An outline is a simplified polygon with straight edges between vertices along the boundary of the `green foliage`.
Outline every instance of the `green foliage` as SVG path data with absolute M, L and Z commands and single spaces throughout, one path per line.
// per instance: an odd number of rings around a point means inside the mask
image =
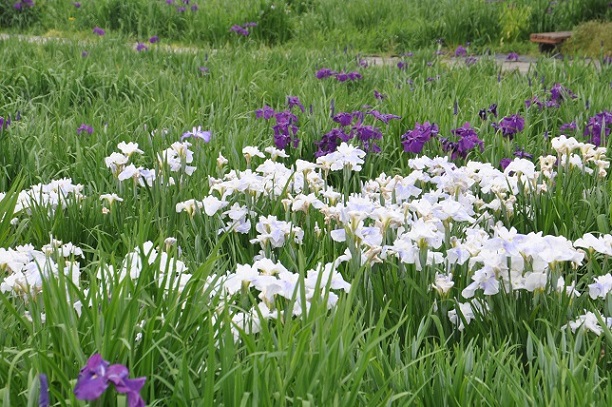
M 339 269 L 352 286 L 332 310 L 323 299 L 313 299 L 309 312 L 292 318 L 293 301 L 280 300 L 273 305 L 286 312 L 282 318 L 265 320 L 257 334 L 231 321 L 235 314 L 259 303 L 254 291 L 241 290 L 226 308 L 209 281 L 252 261 L 261 248 L 249 242 L 256 234 L 217 234 L 223 223 L 217 215 L 176 213 L 177 202 L 203 198 L 212 190 L 208 179 L 222 174 L 215 161 L 221 152 L 232 169 L 245 169 L 242 147 L 272 145 L 272 123 L 254 119 L 253 111 L 265 105 L 282 111 L 289 95 L 298 96 L 307 109 L 298 112 L 300 147 L 289 150 L 288 162 L 313 159 L 317 140 L 336 125 L 330 117 L 332 102 L 336 112 L 361 110 L 364 104 L 402 117 L 382 126 L 381 155 L 368 157 L 361 173 L 330 174 L 328 182 L 346 197 L 362 188 L 362 183 L 381 174 L 408 174 L 408 160 L 414 156 L 403 152 L 400 136 L 417 122 L 437 122 L 444 137 L 466 122 L 472 123 L 486 144 L 484 150 L 468 156 L 497 166 L 501 158 L 510 157 L 517 147 L 538 156 L 554 153 L 545 135 L 557 136 L 562 125 L 576 119 L 578 130 L 571 135 L 586 142 L 582 132 L 591 114 L 608 109 L 612 70 L 580 61 L 538 60 L 526 75 L 501 71 L 493 58 L 482 57 L 472 66 L 450 66 L 433 52 L 434 40 L 444 36 L 448 45 L 472 41 L 472 50 L 498 40 L 504 31 L 498 12 L 518 13 L 506 28 L 518 39 L 533 25 L 541 3 L 514 2 L 515 6 L 480 1 L 435 3 L 353 1 L 257 1 L 252 8 L 242 2 L 209 1 L 195 14 L 178 14 L 163 2 L 116 2 L 103 0 L 75 9 L 56 7 L 53 27 L 64 29 L 68 16 L 75 15 L 74 27 L 87 33 L 83 42 L 32 44 L 10 39 L 0 49 L 0 115 L 22 116 L 0 133 L 0 191 L 8 191 L 0 203 L 0 242 L 3 249 L 29 243 L 39 248 L 53 237 L 83 247 L 82 276 L 77 283 L 61 273 L 45 279 L 41 293 L 24 298 L 0 293 L 0 395 L 3 405 L 36 405 L 39 372 L 49 375 L 52 402 L 58 405 L 78 405 L 72 392 L 78 372 L 90 355 L 98 351 L 112 363 L 127 364 L 131 375 L 148 378 L 142 396 L 152 405 L 610 405 L 611 333 L 605 329 L 602 335 L 560 328 L 585 310 L 601 309 L 599 317 L 612 315 L 611 299 L 590 300 L 587 283 L 608 272 L 610 261 L 603 256 L 590 256 L 581 267 L 561 266 L 553 271 L 568 280 L 577 278 L 582 297 L 573 298 L 564 292 L 475 295 L 489 310 L 480 314 L 461 332 L 448 319 L 473 275 L 467 265 L 451 265 L 456 284 L 444 295 L 431 287 L 436 274 L 447 271 L 445 263 L 418 268 L 389 258 L 380 264 L 362 264 L 353 239 L 341 244 L 329 238 L 331 226 L 321 212 L 287 212 L 284 202 L 263 197 L 231 197 L 231 201 L 304 227 L 304 243 L 262 248 L 304 279 L 307 270 L 352 250 L 353 257 Z M 587 232 L 610 233 L 610 175 L 600 180 L 575 168 L 562 168 L 543 194 L 518 194 L 514 213 L 495 212 L 496 219 L 522 233 L 539 232 L 576 239 Z M 195 175 L 168 186 L 167 171 L 148 188 L 117 180 L 103 163 L 120 141 L 136 141 L 145 152 L 133 162 L 148 168 L 157 164 L 158 154 L 195 125 L 213 132 L 210 144 L 193 140 Z M 157 285 L 162 258 L 143 266 L 138 280 L 98 277 L 99 269 L 111 265 L 120 270 L 125 255 L 149 240 L 162 249 L 166 237 L 176 237 L 179 245 L 164 249 L 183 258 L 193 276 L 182 290 Z M 84 197 L 55 210 L 44 203 L 14 215 L 18 191 L 62 176 L 84 185 Z M 394 65 L 364 68 L 357 63 L 363 52 L 374 50 L 403 52 L 422 45 L 428 47 L 404 58 L 405 71 Z M 157 34 L 179 41 L 198 41 L 215 47 L 174 49 L 152 43 L 148 52 L 136 53 L 132 40 Z M 525 100 L 538 96 L 542 101 L 556 82 L 578 94 L 552 109 L 525 108 Z M 493 119 L 518 113 L 526 119 L 525 130 L 509 141 L 491 126 Z M 313 72 L 322 67 L 363 73 L 363 80 L 352 83 L 316 79 Z M 249 38 L 230 36 L 229 25 L 257 21 Z M 451 237 L 464 233 L 462 224 L 450 224 L 442 250 L 452 247 Z M 577 2 L 559 2 L 569 20 L 580 15 Z M 496 102 L 501 117 L 482 120 L 479 111 Z M 126 401 L 109 392 L 98 403 L 120 407 Z M 98 196 L 116 192 L 124 199 L 108 207 Z M 424 155 L 445 155 L 438 143 L 428 143 Z M 90 37 L 93 24 L 110 29 L 106 37 Z M 53 252 L 50 256 L 63 268 L 71 260 Z M 76 132 L 84 122 L 94 128 L 92 135 Z M 396 237 L 390 230 L 383 238 L 386 245 Z M 380 101 L 373 96 L 374 89 L 387 96 Z M 422 248 L 419 256 L 424 264 L 428 249 Z M 325 231 L 313 233 L 315 223 Z M 73 303 L 82 304 L 79 316 Z
M 612 22 L 600 22 L 592 21 L 576 26 L 573 30 L 572 37 L 563 44 L 563 51 L 580 55 L 603 56 L 612 56 Z

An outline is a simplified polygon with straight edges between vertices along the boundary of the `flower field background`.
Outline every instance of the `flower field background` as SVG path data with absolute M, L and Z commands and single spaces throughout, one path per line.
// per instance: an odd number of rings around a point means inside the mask
M 242 2 L 85 2 L 0 1 L 0 23 L 11 33 L 61 33 L 69 40 L 31 43 L 12 38 L 0 41 L 0 293 L 0 399 L 5 406 L 48 405 L 160 406 L 209 405 L 609 405 L 612 400 L 612 273 L 612 208 L 609 154 L 612 113 L 612 67 L 608 54 L 566 60 L 539 57 L 527 74 L 501 71 L 495 57 L 478 52 L 483 49 L 529 48 L 520 42 L 526 32 L 567 29 L 590 18 L 610 18 L 608 2 L 463 2 L 438 1 L 427 9 L 414 2 L 345 2 L 332 1 Z M 398 54 L 393 64 L 373 66 L 365 54 L 372 51 Z

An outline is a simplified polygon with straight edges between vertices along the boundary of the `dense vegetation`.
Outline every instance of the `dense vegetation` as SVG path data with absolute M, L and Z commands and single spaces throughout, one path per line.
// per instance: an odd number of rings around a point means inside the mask
M 467 12 L 449 0 L 426 8 L 414 2 L 319 1 L 276 3 L 217 2 L 172 4 L 145 1 L 39 2 L 0 2 L 0 21 L 14 33 L 59 32 L 70 40 L 32 43 L 13 38 L 0 41 L 0 204 L 0 399 L 4 405 L 127 405 L 157 405 L 609 405 L 612 399 L 612 278 L 608 268 L 612 251 L 609 152 L 612 123 L 612 66 L 604 54 L 589 60 L 537 59 L 526 74 L 500 70 L 499 59 L 476 51 L 506 38 L 514 44 L 531 30 L 564 29 L 586 19 L 611 15 L 606 2 L 558 1 L 547 15 L 548 2 L 465 2 Z M 401 26 L 423 29 L 393 42 L 377 43 Z M 379 66 L 364 53 L 402 51 L 400 56 Z M 510 36 L 505 35 L 503 13 L 520 17 Z M 399 21 L 399 17 L 413 15 L 414 25 Z

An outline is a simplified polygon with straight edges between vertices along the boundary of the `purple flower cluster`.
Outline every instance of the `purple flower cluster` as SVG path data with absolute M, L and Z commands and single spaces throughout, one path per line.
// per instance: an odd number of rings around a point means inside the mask
M 484 143 L 478 136 L 476 132 L 472 127 L 470 123 L 466 122 L 462 127 L 451 130 L 451 133 L 458 138 L 458 141 L 452 141 L 446 138 L 439 137 L 441 142 L 443 151 L 451 153 L 451 159 L 455 159 L 459 157 L 466 158 L 469 152 L 477 148 L 479 148 L 482 152 L 484 149 Z
M 249 28 L 256 27 L 258 23 L 252 22 L 248 22 L 242 25 L 233 25 L 230 29 L 230 31 L 242 36 L 249 36 L 250 34 Z
M 99 36 L 104 36 L 105 34 L 105 30 L 97 26 L 93 28 L 93 33 Z
M 192 0 L 182 0 L 182 5 L 177 5 L 176 7 L 176 11 L 180 13 L 182 13 L 186 11 L 187 10 L 186 5 L 191 5 L 190 7 L 191 11 L 194 12 L 198 11 L 199 8 L 197 4 L 191 4 L 191 1 Z M 175 4 L 175 0 L 166 0 L 166 4 L 170 5 L 174 5 Z
M 454 53 L 455 57 L 466 57 L 467 55 L 467 49 L 465 48 L 461 45 L 459 45 L 456 49 Z
M 564 100 L 571 99 L 576 99 L 577 96 L 569 89 L 565 87 L 558 83 L 557 83 L 552 86 L 547 100 L 543 103 L 536 95 L 531 99 L 526 100 L 525 103 L 526 108 L 529 108 L 534 105 L 541 109 L 545 107 L 550 108 L 555 107 L 559 107 Z
M 0 116 L 0 132 L 5 131 L 3 130 L 7 129 L 10 124 L 11 123 L 10 118 L 5 119 L 4 117 Z
M 408 131 L 401 136 L 403 148 L 405 152 L 420 154 L 422 151 L 425 143 L 438 135 L 439 131 L 438 124 L 426 122 L 422 124 L 416 121 L 414 129 Z
M 19 10 L 23 10 L 27 8 L 31 8 L 35 6 L 35 4 L 33 0 L 21 0 L 13 4 L 14 9 Z
M 343 72 L 345 71 L 337 72 L 332 70 L 328 68 L 322 68 L 317 71 L 315 75 L 316 75 L 317 79 L 324 79 L 330 77 L 335 77 L 339 82 L 354 81 L 362 79 L 362 75 L 358 72 L 355 71 L 351 72 Z
M 332 120 L 340 125 L 340 128 L 335 128 L 324 134 L 320 141 L 315 143 L 317 150 L 315 153 L 315 157 L 323 156 L 336 151 L 338 145 L 343 142 L 348 142 L 353 139 L 357 139 L 360 143 L 364 151 L 378 153 L 381 151 L 380 147 L 376 144 L 375 140 L 381 140 L 383 135 L 380 129 L 372 125 L 364 124 L 365 116 L 369 115 L 382 122 L 388 124 L 390 120 L 401 119 L 397 115 L 382 113 L 376 110 L 370 110 L 365 113 L 361 111 L 347 112 L 341 112 L 333 116 Z
M 148 48 L 144 43 L 140 42 L 138 42 L 135 47 L 135 49 L 137 52 L 141 52 L 149 50 L 148 49 Z
M 497 130 L 501 130 L 503 136 L 509 138 L 511 141 L 515 135 L 519 132 L 523 131 L 525 123 L 524 118 L 517 114 L 504 117 L 499 123 L 500 124 L 494 123 L 491 125 Z
M 585 137 L 590 137 L 589 142 L 598 146 L 602 144 L 602 137 L 608 138 L 610 134 L 612 127 L 612 111 L 603 111 L 598 113 L 589 119 L 583 133 Z
M 92 126 L 89 125 L 82 123 L 78 129 L 77 127 L 77 134 L 80 135 L 83 133 L 86 133 L 90 135 L 93 134 L 94 130 Z
M 287 101 L 288 109 L 280 112 L 275 112 L 274 109 L 267 105 L 262 108 L 255 111 L 256 118 L 266 120 L 275 119 L 275 123 L 273 127 L 274 135 L 274 144 L 279 149 L 284 150 L 291 145 L 295 148 L 299 145 L 299 138 L 296 136 L 299 129 L 298 124 L 298 118 L 292 111 L 293 107 L 297 107 L 303 112 L 305 112 L 305 108 L 297 96 L 288 96 Z
M 117 393 L 126 394 L 129 407 L 144 407 L 145 403 L 140 394 L 140 391 L 145 384 L 146 378 L 144 377 L 133 379 L 128 379 L 129 371 L 126 366 L 118 364 L 110 365 L 110 362 L 104 360 L 100 354 L 94 354 L 88 360 L 86 366 L 81 369 L 74 390 L 74 394 L 78 400 L 92 401 L 98 399 L 112 383 Z
M 497 108 L 497 104 L 494 103 L 489 106 L 489 108 L 485 109 L 481 109 L 479 112 L 479 117 L 483 120 L 487 120 L 488 114 L 489 114 L 493 115 L 496 119 L 498 117 Z

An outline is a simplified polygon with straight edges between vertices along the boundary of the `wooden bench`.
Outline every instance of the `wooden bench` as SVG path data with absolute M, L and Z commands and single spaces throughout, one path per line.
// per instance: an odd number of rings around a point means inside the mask
M 530 42 L 538 43 L 540 51 L 546 53 L 550 53 L 557 49 L 558 49 L 559 45 L 572 36 L 572 31 L 565 31 L 563 32 L 534 33 L 530 35 Z

